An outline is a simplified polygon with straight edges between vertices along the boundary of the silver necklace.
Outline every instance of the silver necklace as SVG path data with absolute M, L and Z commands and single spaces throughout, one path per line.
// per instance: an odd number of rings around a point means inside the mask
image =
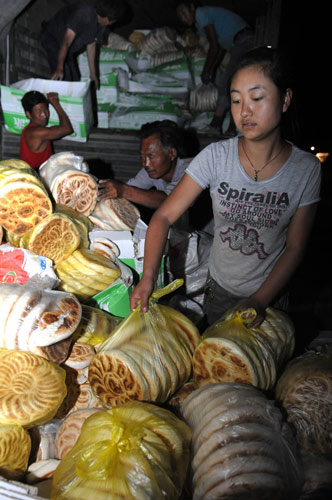
M 245 149 L 243 142 L 242 141 L 240 142 L 244 153 L 246 157 L 250 164 L 251 168 L 255 171 L 254 179 L 257 183 L 258 179 L 258 173 L 260 173 L 264 168 L 278 157 L 284 148 L 284 143 L 282 146 L 279 152 L 271 159 L 266 163 L 259 169 L 256 169 L 250 159 Z

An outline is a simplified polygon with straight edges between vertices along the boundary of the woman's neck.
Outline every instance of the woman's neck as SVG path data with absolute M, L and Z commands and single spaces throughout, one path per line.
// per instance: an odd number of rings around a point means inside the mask
M 242 143 L 245 150 L 253 162 L 257 160 L 261 165 L 268 161 L 280 151 L 288 143 L 281 138 L 280 134 L 275 135 L 275 136 L 267 138 L 263 140 L 257 141 L 248 140 L 243 136 L 239 139 Z

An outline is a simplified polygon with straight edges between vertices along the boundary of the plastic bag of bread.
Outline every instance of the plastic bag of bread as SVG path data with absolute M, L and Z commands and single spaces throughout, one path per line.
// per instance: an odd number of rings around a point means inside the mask
M 290 361 L 286 367 L 276 386 L 276 398 L 285 410 L 288 422 L 295 428 L 297 440 L 302 449 L 307 452 L 321 454 L 332 458 L 332 344 L 319 352 L 313 351 L 308 351 Z
M 80 323 L 75 332 L 75 337 L 78 342 L 90 344 L 97 349 L 104 341 L 108 339 L 110 335 L 115 329 L 121 323 L 122 319 L 98 308 L 84 304 L 81 305 L 82 311 L 82 315 Z
M 55 290 L 45 290 L 31 286 L 27 283 L 22 285 L 1 283 L 0 288 L 0 347 L 29 351 L 50 359 L 48 355 L 51 346 L 69 339 L 76 329 L 81 319 L 81 306 L 76 297 L 72 294 Z
M 264 390 L 268 390 L 273 388 L 281 369 L 292 355 L 295 347 L 294 327 L 290 318 L 282 311 L 269 307 L 266 311 L 266 318 L 258 328 L 248 328 L 247 324 L 253 321 L 256 316 L 256 310 L 252 309 L 241 311 L 230 309 L 215 323 L 206 329 L 202 336 L 202 341 L 195 351 L 193 358 L 193 366 L 194 378 L 200 386 L 208 383 L 221 382 L 244 382 Z
M 148 312 L 143 313 L 137 308 L 116 328 L 110 338 L 101 345 L 96 355 L 89 365 L 89 383 L 94 393 L 104 405 L 114 407 L 133 399 L 138 400 L 158 402 L 165 402 L 182 385 L 189 379 L 192 371 L 191 357 L 199 341 L 199 332 L 195 325 L 183 314 L 169 307 L 155 302 L 162 296 L 173 291 L 182 284 L 184 280 L 177 280 L 166 287 L 153 293 Z
M 89 167 L 82 156 L 76 155 L 72 152 L 61 152 L 53 155 L 45 162 L 40 166 L 39 171 L 40 176 L 46 186 L 52 194 L 56 203 L 66 205 L 87 216 L 91 214 L 97 202 L 98 186 L 94 177 L 89 172 Z
M 191 434 L 187 425 L 169 411 L 147 403 L 134 401 L 117 408 L 98 411 L 86 419 L 82 426 L 80 435 L 74 446 L 64 457 L 54 474 L 51 493 L 51 500 L 65 500 L 91 498 L 96 500 L 122 498 L 129 500 L 141 498 L 155 500 L 177 500 L 180 496 L 189 463 L 189 450 Z
M 218 384 L 207 384 L 191 393 L 185 400 L 181 407 L 182 416 L 192 431 L 192 446 L 191 475 L 194 500 L 249 499 L 279 500 L 283 498 L 297 499 L 303 485 L 303 473 L 295 439 L 290 427 L 284 419 L 280 410 L 273 401 L 268 399 L 263 392 L 248 384 L 234 383 L 222 383 Z

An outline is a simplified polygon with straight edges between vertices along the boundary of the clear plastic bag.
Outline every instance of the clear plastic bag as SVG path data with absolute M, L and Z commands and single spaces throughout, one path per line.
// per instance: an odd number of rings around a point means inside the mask
M 82 315 L 80 323 L 75 332 L 75 338 L 77 342 L 89 344 L 97 348 L 106 340 L 108 339 L 110 335 L 121 322 L 122 318 L 114 316 L 107 312 L 94 307 L 82 304 Z
M 298 498 L 303 482 L 302 470 L 295 439 L 288 424 L 283 419 L 281 412 L 273 402 L 266 397 L 264 393 L 250 385 L 237 383 L 225 383 L 221 384 L 209 384 L 194 391 L 186 398 L 181 407 L 181 412 L 192 432 L 192 471 L 193 498 L 198 499 L 216 500 L 230 497 L 277 500 L 284 497 L 289 500 Z
M 78 156 L 71 152 L 62 152 L 53 155 L 39 167 L 39 173 L 45 185 L 50 191 L 56 203 L 60 203 L 68 206 L 87 216 L 89 216 L 93 211 L 97 201 L 98 191 L 98 186 L 95 178 L 89 172 L 89 168 L 82 156 Z
M 169 411 L 150 404 L 135 401 L 118 408 L 98 411 L 84 421 L 79 438 L 69 453 L 63 458 L 54 475 L 50 500 L 66 500 L 88 498 L 99 500 L 122 498 L 133 500 L 140 498 L 155 500 L 175 500 L 179 498 L 185 478 L 189 460 L 189 449 L 191 434 L 187 425 Z
M 156 291 L 152 296 L 148 312 L 144 313 L 138 308 L 127 317 L 104 343 L 100 347 L 97 354 L 89 366 L 89 381 L 95 395 L 107 406 L 116 406 L 133 399 L 148 401 L 165 402 L 182 385 L 189 379 L 192 369 L 191 360 L 192 354 L 199 341 L 199 332 L 195 325 L 183 314 L 167 306 L 160 305 L 155 302 L 162 296 L 173 291 L 182 284 L 182 280 L 177 280 L 163 289 Z
M 193 366 L 194 376 L 199 385 L 216 382 L 245 382 L 267 391 L 274 387 L 278 374 L 286 361 L 292 356 L 295 344 L 294 329 L 293 323 L 285 313 L 272 308 L 266 308 L 266 318 L 258 328 L 249 328 L 245 325 L 252 322 L 257 312 L 253 309 L 239 312 L 235 309 L 228 310 L 218 321 L 206 329 L 202 336 L 202 342 L 195 351 L 193 358 Z
M 22 285 L 12 284 L 0 284 L 0 347 L 30 351 L 47 358 L 48 349 L 52 346 L 70 338 L 76 329 L 81 319 L 81 306 L 76 297 L 72 294 L 55 290 L 44 290 L 26 284 Z

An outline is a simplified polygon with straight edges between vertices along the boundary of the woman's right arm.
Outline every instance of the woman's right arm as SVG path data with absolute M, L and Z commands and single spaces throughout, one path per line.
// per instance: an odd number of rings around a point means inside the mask
M 154 214 L 149 224 L 146 236 L 144 254 L 144 262 L 142 278 L 130 296 L 130 304 L 131 310 L 134 310 L 140 302 L 142 312 L 148 310 L 148 300 L 154 289 L 162 256 L 170 227 L 183 214 L 202 191 L 202 188 L 186 173 L 179 183 Z

